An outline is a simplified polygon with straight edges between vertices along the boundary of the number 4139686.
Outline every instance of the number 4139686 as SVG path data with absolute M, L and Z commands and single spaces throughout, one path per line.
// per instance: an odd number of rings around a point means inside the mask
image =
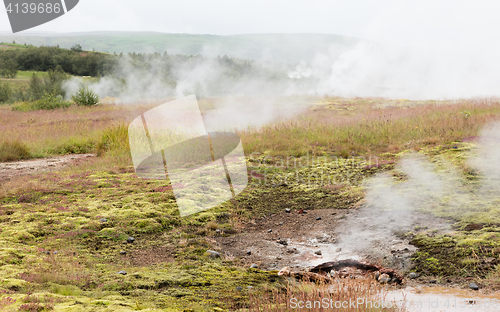
M 22 4 L 17 3 L 13 5 L 9 3 L 6 8 L 8 13 L 22 13 L 26 14 L 43 13 L 55 13 L 57 14 L 61 12 L 61 3 L 20 3 Z

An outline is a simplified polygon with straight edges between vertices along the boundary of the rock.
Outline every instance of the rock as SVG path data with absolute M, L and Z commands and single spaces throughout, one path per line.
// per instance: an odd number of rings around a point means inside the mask
M 104 218 L 100 219 L 100 221 L 104 223 L 107 222 L 108 222 L 108 220 Z
M 321 217 L 317 217 L 316 220 L 321 220 L 322 218 Z
M 287 208 L 285 210 L 286 213 L 290 213 L 291 211 L 291 209 Z
M 280 276 L 290 276 L 290 269 L 287 267 L 282 268 L 280 271 L 279 271 L 277 275 Z
M 277 259 L 275 260 L 279 260 L 283 259 L 279 256 L 275 258 Z
M 338 248 L 337 247 L 336 252 L 341 252 L 342 250 L 342 248 Z
M 307 210 L 303 210 L 303 213 L 306 214 L 307 212 Z
M 480 288 L 474 283 L 470 283 L 469 286 L 472 290 L 477 290 Z
M 272 229 L 270 229 L 269 228 L 268 233 L 271 233 L 272 231 Z
M 282 221 L 280 224 L 279 222 L 279 225 L 283 225 Z
M 220 229 L 216 229 L 216 233 L 219 234 L 220 234 L 221 230 Z
M 253 268 L 257 269 L 258 267 L 258 265 L 257 264 L 253 264 L 249 267 L 252 268 Z
M 120 255 L 125 255 L 126 253 L 126 251 L 120 251 Z
M 208 249 L 205 253 L 205 255 L 213 258 L 218 258 L 220 257 L 220 253 L 215 251 L 209 250 Z
M 243 288 L 239 286 L 235 288 L 237 289 L 235 290 L 239 291 L 242 291 L 243 289 Z
M 437 280 L 433 279 L 429 281 L 429 283 L 434 284 L 438 283 L 437 282 Z
M 380 272 L 377 271 L 374 275 L 375 280 L 377 280 L 377 282 L 380 276 Z
M 418 273 L 412 272 L 409 274 L 409 278 L 411 279 L 415 279 L 419 277 L 420 275 Z
M 287 246 L 288 244 L 286 240 L 279 240 L 278 243 L 282 245 Z
M 128 243 L 133 243 L 135 240 L 136 239 L 132 237 L 128 237 L 126 241 Z
M 247 255 L 251 255 L 252 252 L 251 251 L 247 251 Z
M 388 283 L 391 279 L 389 275 L 384 273 L 385 274 L 382 274 L 378 277 L 378 281 L 383 284 Z
M 333 268 L 329 273 L 332 278 L 336 278 L 337 277 L 337 273 Z
M 125 275 L 128 273 L 124 271 L 120 271 L 116 274 Z
M 319 250 L 314 252 L 316 253 L 314 254 L 318 255 L 322 255 L 322 254 L 321 250 Z

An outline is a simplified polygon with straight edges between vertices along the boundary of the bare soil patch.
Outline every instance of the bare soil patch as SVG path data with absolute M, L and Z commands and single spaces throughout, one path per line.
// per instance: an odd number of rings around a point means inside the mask
M 69 154 L 71 155 L 58 156 L 40 159 L 12 162 L 0 163 L 0 183 L 3 182 L 8 181 L 15 177 L 25 176 L 36 173 L 59 170 L 67 166 L 74 165 L 97 156 L 93 154 Z

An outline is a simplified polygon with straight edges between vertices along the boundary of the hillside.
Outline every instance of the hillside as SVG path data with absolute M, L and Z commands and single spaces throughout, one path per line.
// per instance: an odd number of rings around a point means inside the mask
M 253 34 L 222 36 L 216 35 L 181 34 L 172 34 L 148 32 L 98 32 L 61 34 L 47 33 L 38 33 L 15 35 L 0 32 L 0 41 L 7 42 L 14 41 L 19 44 L 32 44 L 38 46 L 43 45 L 54 46 L 58 45 L 63 48 L 69 48 L 75 44 L 81 44 L 84 50 L 93 50 L 112 53 L 129 52 L 164 52 L 189 55 L 204 54 L 209 56 L 226 55 L 239 58 L 270 61 L 297 62 L 302 60 L 309 61 L 313 59 L 317 53 L 330 53 L 330 49 L 338 53 L 356 44 L 358 39 L 339 35 L 321 34 Z

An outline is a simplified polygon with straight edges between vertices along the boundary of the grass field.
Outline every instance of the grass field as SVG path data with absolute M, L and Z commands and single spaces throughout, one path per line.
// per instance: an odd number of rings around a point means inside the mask
M 260 216 L 279 212 L 276 201 L 300 209 L 298 198 L 307 198 L 307 208 L 324 206 L 326 198 L 330 207 L 346 208 L 346 199 L 360 200 L 365 191 L 353 181 L 346 181 L 341 191 L 324 188 L 280 188 L 250 187 L 234 199 L 210 210 L 183 218 L 179 214 L 169 181 L 142 180 L 136 177 L 131 163 L 126 128 L 132 119 L 156 104 L 143 105 L 103 105 L 87 108 L 73 106 L 65 110 L 21 112 L 12 110 L 9 105 L 0 106 L 0 143 L 19 144 L 25 147 L 31 157 L 77 153 L 98 153 L 99 157 L 82 165 L 55 172 L 17 178 L 0 184 L 0 308 L 15 310 L 32 308 L 62 310 L 71 308 L 76 311 L 128 311 L 145 309 L 171 311 L 222 311 L 242 309 L 273 311 L 287 311 L 282 305 L 292 294 L 304 298 L 314 298 L 320 290 L 308 284 L 292 286 L 273 271 L 244 268 L 241 259 L 225 256 L 216 259 L 205 255 L 205 251 L 212 248 L 217 228 L 230 235 L 238 230 L 242 224 Z M 499 119 L 500 101 L 493 99 L 462 100 L 450 102 L 417 101 L 364 98 L 303 98 L 307 111 L 294 118 L 259 128 L 239 132 L 250 166 L 256 158 L 264 164 L 253 168 L 259 174 L 280 160 L 279 156 L 377 157 L 379 163 L 356 167 L 361 176 L 369 177 L 377 172 L 394 170 L 394 165 L 405 153 L 418 152 L 432 159 L 442 157 L 449 160 L 463 175 L 464 186 L 474 189 L 470 169 L 465 161 L 475 145 L 461 140 L 477 136 L 484 125 Z M 425 275 L 442 278 L 476 278 L 493 288 L 500 286 L 499 271 L 494 265 L 484 265 L 480 261 L 496 256 L 500 243 L 492 220 L 486 220 L 484 226 L 474 231 L 465 231 L 466 224 L 477 223 L 473 216 L 458 217 L 451 211 L 437 210 L 441 216 L 453 219 L 460 226 L 455 237 L 417 236 L 413 239 L 421 250 L 414 256 L 418 271 Z M 341 299 L 384 292 L 375 285 L 376 289 L 356 288 L 359 292 L 340 294 Z M 147 257 L 130 258 L 137 250 L 161 257 L 161 262 Z M 206 99 L 201 102 L 210 108 L 219 99 Z M 288 168 L 275 167 L 276 174 L 288 174 Z M 133 245 L 124 242 L 130 235 L 137 240 Z M 315 170 L 319 166 L 313 165 L 302 170 Z M 435 251 L 446 246 L 445 253 Z M 128 275 L 116 274 L 123 269 Z M 333 171 L 346 168 L 329 167 Z

